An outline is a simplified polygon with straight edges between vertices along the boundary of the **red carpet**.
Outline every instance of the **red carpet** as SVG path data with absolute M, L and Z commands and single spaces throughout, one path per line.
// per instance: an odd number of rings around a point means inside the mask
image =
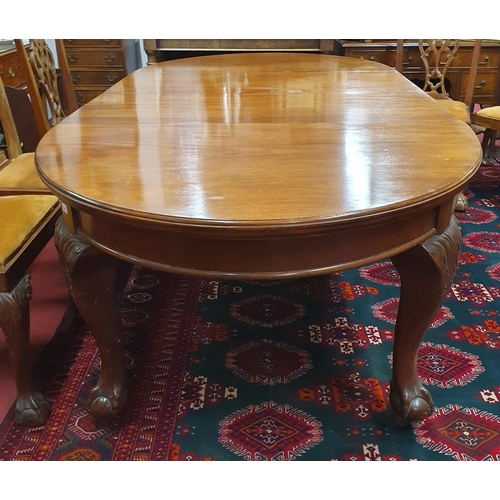
M 59 264 L 56 250 L 53 241 L 50 241 L 31 266 L 29 270 L 33 291 L 33 297 L 30 304 L 30 326 L 31 342 L 30 353 L 33 361 L 40 355 L 43 347 L 52 337 L 70 303 L 69 295 Z M 0 422 L 3 418 L 15 400 L 16 393 L 10 361 L 3 334 L 0 330 L 0 388 Z

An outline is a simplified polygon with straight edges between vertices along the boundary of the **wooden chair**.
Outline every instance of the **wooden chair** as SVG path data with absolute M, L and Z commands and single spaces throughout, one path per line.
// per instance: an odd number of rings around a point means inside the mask
M 484 108 L 477 112 L 471 115 L 472 122 L 474 125 L 481 126 L 485 128 L 484 136 L 482 144 L 484 153 L 486 158 L 493 155 L 495 146 L 497 132 L 500 132 L 500 106 L 494 106 L 492 107 Z
M 34 152 L 41 138 L 38 133 L 33 110 L 29 96 L 25 88 L 19 87 L 13 87 L 5 85 L 5 91 L 9 101 L 18 135 L 21 142 L 23 152 Z
M 0 83 L 0 119 L 5 137 L 9 159 L 6 158 L 0 159 L 0 196 L 19 194 L 41 194 L 50 195 L 50 192 L 42 182 L 36 171 L 34 161 L 34 153 L 23 153 L 9 103 L 3 83 Z
M 495 147 L 496 133 L 500 131 L 500 105 L 484 108 L 475 113 L 471 113 L 471 120 L 473 125 L 484 127 L 485 129 L 483 143 L 483 150 L 486 156 L 487 147 L 489 143 L 489 155 L 491 156 Z
M 481 48 L 481 40 L 476 40 L 474 46 L 470 68 L 470 73 L 464 101 L 456 101 L 451 99 L 446 88 L 446 73 L 460 46 L 460 41 L 457 39 L 419 39 L 418 43 L 420 54 L 424 65 L 425 79 L 423 90 L 436 100 L 445 109 L 467 123 L 471 125 L 471 117 L 470 112 L 472 104 L 474 89 L 474 81 L 478 66 Z M 403 71 L 403 60 L 404 40 L 398 40 L 397 46 L 396 65 L 396 69 L 401 72 Z
M 419 39 L 418 43 L 420 54 L 424 65 L 425 79 L 423 90 L 446 110 L 469 125 L 477 134 L 485 129 L 478 128 L 472 121 L 471 117 L 475 80 L 481 49 L 481 40 L 475 40 L 470 67 L 468 82 L 464 101 L 456 101 L 451 99 L 446 88 L 446 73 L 460 46 L 460 41 L 456 39 Z M 398 40 L 396 50 L 396 69 L 402 73 L 403 69 L 403 60 L 404 40 Z M 467 199 L 464 193 L 460 193 L 457 198 L 455 210 L 465 211 L 467 207 Z
M 24 73 L 33 116 L 35 120 L 39 138 L 43 137 L 48 130 L 66 116 L 62 108 L 60 95 L 58 90 L 56 69 L 52 53 L 44 40 L 30 40 L 30 45 L 26 48 L 22 40 L 15 40 L 20 65 Z M 41 181 L 34 166 L 33 152 L 23 154 L 17 138 L 17 144 L 12 144 L 9 148 L 11 162 L 0 170 L 0 195 L 15 194 L 50 194 L 50 192 Z M 60 62 L 62 79 L 69 110 L 73 113 L 78 107 L 75 94 L 72 87 L 71 77 L 63 45 L 61 40 L 56 40 L 58 58 Z M 6 135 L 12 137 L 12 133 Z
M 7 340 L 7 346 L 13 366 L 17 392 L 15 421 L 22 425 L 37 425 L 43 423 L 49 412 L 49 407 L 40 393 L 32 389 L 29 382 L 30 366 L 28 353 L 29 341 L 29 301 L 31 297 L 31 287 L 27 270 L 35 258 L 53 236 L 56 221 L 60 214 L 60 206 L 56 197 L 46 194 L 31 194 L 31 189 L 24 190 L 20 189 L 14 195 L 4 192 L 0 193 L 0 217 L 2 229 L 0 236 L 0 326 Z M 20 145 L 3 84 L 0 79 L 0 118 L 7 140 L 9 160 L 3 162 L 8 164 L 0 174 L 13 164 L 21 162 L 21 169 L 34 170 L 33 154 L 22 155 Z
M 16 39 L 15 43 L 19 59 L 19 64 L 25 75 L 27 90 L 32 102 L 37 127 L 41 138 L 53 126 L 63 120 L 66 116 L 63 106 L 63 101 L 59 92 L 57 74 L 54 57 L 50 49 L 44 39 L 30 39 L 27 48 L 21 39 Z M 68 115 L 74 112 L 78 107 L 65 50 L 62 40 L 56 39 L 56 48 L 63 89 L 67 106 Z

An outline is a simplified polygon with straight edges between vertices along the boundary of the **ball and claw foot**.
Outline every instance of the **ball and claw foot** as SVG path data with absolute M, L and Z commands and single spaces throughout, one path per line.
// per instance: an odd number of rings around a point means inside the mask
M 126 394 L 120 391 L 104 391 L 98 384 L 91 392 L 87 401 L 87 408 L 90 414 L 94 417 L 96 426 L 99 427 L 107 427 L 125 405 L 126 398 Z
M 406 426 L 414 422 L 421 421 L 430 416 L 431 416 L 434 410 L 434 406 L 431 395 L 423 386 L 413 391 L 403 391 L 402 393 L 398 394 L 391 390 L 390 399 L 390 403 L 395 415 L 396 421 L 400 426 Z
M 455 210 L 459 212 L 466 212 L 466 211 L 468 207 L 468 200 L 464 192 L 461 192 L 457 197 L 456 201 Z
M 35 390 L 30 396 L 26 397 L 19 396 L 16 401 L 15 422 L 17 424 L 26 427 L 38 426 L 44 424 L 50 413 L 50 406 L 41 393 Z

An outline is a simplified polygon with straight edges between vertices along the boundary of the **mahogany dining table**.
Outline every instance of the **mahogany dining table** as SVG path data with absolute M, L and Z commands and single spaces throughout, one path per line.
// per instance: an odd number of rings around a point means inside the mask
M 433 412 L 432 398 L 416 374 L 419 344 L 447 293 L 458 263 L 462 235 L 454 214 L 455 200 L 481 163 L 482 147 L 470 127 L 439 107 L 434 100 L 391 67 L 378 63 L 333 55 L 261 52 L 190 57 L 151 65 L 135 71 L 65 119 L 46 134 L 37 147 L 35 159 L 39 176 L 61 203 L 63 213 L 56 228 L 55 241 L 73 300 L 97 343 L 102 363 L 99 380 L 89 395 L 88 410 L 99 422 L 107 422 L 126 406 L 127 392 L 120 314 L 113 289 L 118 262 L 125 261 L 169 273 L 228 279 L 267 279 L 296 278 L 340 271 L 390 258 L 400 275 L 401 289 L 394 339 L 390 405 L 400 424 L 423 420 Z

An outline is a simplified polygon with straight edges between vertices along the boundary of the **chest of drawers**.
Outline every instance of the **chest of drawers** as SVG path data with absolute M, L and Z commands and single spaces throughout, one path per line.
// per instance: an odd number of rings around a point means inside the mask
M 64 44 L 72 76 L 73 83 L 78 103 L 82 105 L 90 101 L 127 75 L 140 67 L 140 50 L 138 40 L 128 39 L 65 39 Z

